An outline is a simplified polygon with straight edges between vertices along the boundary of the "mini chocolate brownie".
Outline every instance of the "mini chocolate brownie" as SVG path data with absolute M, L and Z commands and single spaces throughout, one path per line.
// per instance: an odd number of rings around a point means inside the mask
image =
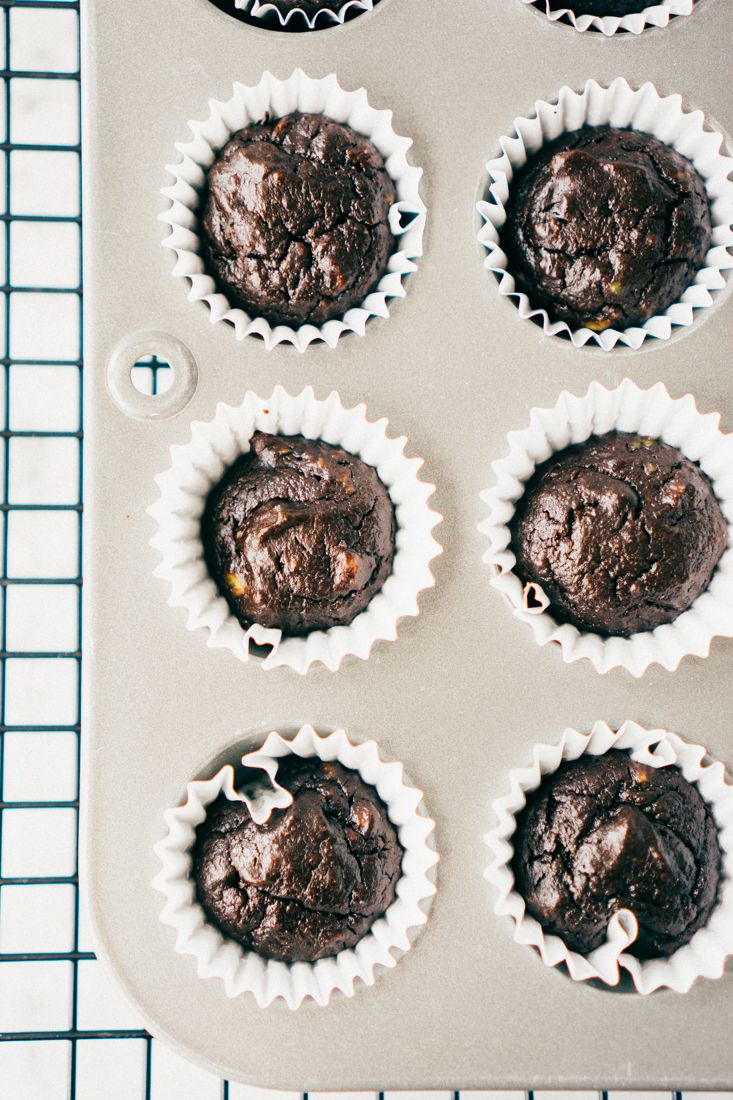
M 251 450 L 239 458 L 210 493 L 202 522 L 202 535 L 209 570 L 239 621 L 246 626 L 255 623 L 294 635 L 351 623 L 382 587 L 391 571 L 395 544 L 395 518 L 391 497 L 372 466 L 339 448 L 300 436 L 282 437 L 256 431 L 250 442 Z
M 197 899 L 212 922 L 228 936 L 258 955 L 288 962 L 311 962 L 356 945 L 394 900 L 403 852 L 397 834 L 375 789 L 365 784 L 357 772 L 313 758 L 302 760 L 294 755 L 280 763 L 276 781 L 294 797 L 290 808 L 274 811 L 263 825 L 253 823 L 245 803 L 232 801 L 221 795 L 209 808 L 205 821 L 199 827 L 192 859 Z
M 540 922 L 546 932 L 559 935 L 570 949 L 586 955 L 606 941 L 608 920 L 620 909 L 632 910 L 640 927 L 638 937 L 629 950 L 639 958 L 669 957 L 706 923 L 715 904 L 721 871 L 721 857 L 715 823 L 697 788 L 674 767 L 653 768 L 634 761 L 624 752 L 612 751 L 602 756 L 586 756 L 562 764 L 558 771 L 546 777 L 518 817 L 513 864 L 517 891 L 526 899 L 528 912 Z
M 307 16 L 312 17 L 327 10 L 338 14 L 347 0 L 270 0 L 281 14 L 286 16 L 293 10 L 302 10 Z
M 599 634 L 627 636 L 673 621 L 707 588 L 714 570 L 727 545 L 727 527 L 711 483 L 696 463 L 661 441 L 622 432 L 612 432 L 558 452 L 536 470 L 526 486 L 512 522 L 512 547 L 517 559 L 515 571 L 524 582 L 536 582 L 546 594 L 556 619 Z
M 545 146 L 519 171 L 511 187 L 506 222 L 500 238 L 512 276 L 535 308 L 545 308 L 552 320 L 601 331 L 611 326 L 622 328 L 639 325 L 678 301 L 703 263 L 711 241 L 710 207 L 703 180 L 690 162 L 677 151 L 644 132 L 591 126 L 566 134 Z
M 640 13 L 659 0 L 567 0 L 560 3 L 560 0 L 553 0 L 553 7 L 567 7 L 577 15 L 586 14 L 601 16 L 623 16 L 629 14 Z
M 319 114 L 294 112 L 282 118 L 250 125 L 233 135 L 209 169 L 200 217 L 200 230 L 205 266 L 232 305 L 244 308 L 251 315 L 261 315 L 274 325 L 319 325 L 361 303 L 385 272 L 394 243 L 387 214 L 395 199 L 394 185 L 384 166 L 384 160 L 372 142 L 349 127 Z

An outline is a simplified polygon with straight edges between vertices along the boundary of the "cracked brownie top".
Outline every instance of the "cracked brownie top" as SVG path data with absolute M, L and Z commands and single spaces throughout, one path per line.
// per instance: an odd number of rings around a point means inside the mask
M 512 185 L 501 243 L 519 288 L 527 294 L 534 307 L 545 308 L 552 319 L 598 331 L 614 326 L 624 328 L 641 324 L 679 300 L 703 262 L 711 241 L 710 207 L 704 184 L 693 165 L 675 150 L 646 133 L 604 127 L 588 127 L 564 135 L 541 149 L 518 173 Z
M 613 751 L 565 762 L 532 793 L 518 819 L 513 867 L 518 892 L 526 899 L 528 911 L 548 932 L 559 935 L 570 949 L 585 954 L 605 943 L 608 920 L 620 909 L 632 910 L 639 925 L 639 936 L 629 950 L 639 958 L 669 957 L 706 923 L 716 901 L 722 862 L 715 823 L 697 788 L 674 767 L 655 768 L 633 761 L 626 753 Z
M 349 127 L 322 115 L 295 112 L 280 119 L 246 127 L 231 137 L 209 171 L 199 220 L 205 265 L 233 306 L 243 307 L 250 315 L 261 315 L 274 325 L 322 324 L 361 303 L 385 272 L 394 241 L 388 222 L 388 212 L 396 197 L 382 157 L 372 142 Z
M 315 758 L 301 759 L 293 755 L 280 763 L 276 781 L 294 796 L 290 808 L 274 811 L 265 824 L 255 825 L 244 802 L 232 802 L 221 795 L 209 808 L 206 819 L 199 827 L 192 859 L 198 901 L 214 924 L 246 948 L 262 956 L 289 962 L 311 962 L 356 945 L 394 900 L 403 851 L 386 810 L 375 789 L 365 784 L 357 772 Z
M 391 573 L 395 538 L 394 508 L 389 493 L 372 466 L 336 447 L 299 436 L 284 437 L 255 432 L 250 442 L 251 451 L 241 456 L 212 490 L 202 520 L 202 534 L 209 570 L 239 621 L 246 626 L 256 623 L 296 635 L 337 625 L 348 625 L 368 604 Z
M 512 547 L 517 559 L 515 570 L 523 582 L 537 582 L 546 594 L 555 618 L 597 633 L 626 636 L 675 620 L 706 588 L 727 544 L 727 527 L 711 483 L 696 463 L 661 441 L 621 432 L 612 432 L 559 452 L 538 468 L 526 486 L 512 522 Z

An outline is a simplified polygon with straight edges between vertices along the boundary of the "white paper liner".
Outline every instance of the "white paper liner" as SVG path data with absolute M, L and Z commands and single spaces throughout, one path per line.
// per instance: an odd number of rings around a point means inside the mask
M 435 892 L 434 867 L 439 857 L 432 845 L 433 821 L 424 813 L 421 791 L 405 783 L 402 764 L 382 761 L 375 741 L 352 745 L 343 729 L 322 737 L 311 726 L 304 726 L 290 742 L 273 731 L 261 748 L 242 757 L 242 764 L 249 768 L 262 769 L 271 779 L 274 789 L 261 789 L 254 799 L 234 790 L 234 768 L 227 764 L 209 780 L 188 783 L 185 804 L 166 811 L 167 836 L 154 847 L 163 867 L 151 884 L 167 898 L 159 919 L 176 930 L 175 951 L 196 957 L 198 976 L 222 978 L 227 996 L 234 997 L 249 991 L 263 1008 L 282 997 L 292 1010 L 309 998 L 325 1007 L 337 990 L 351 998 L 359 981 L 372 986 L 380 967 L 392 968 L 409 949 L 418 929 L 426 923 L 429 902 Z M 195 897 L 190 851 L 195 841 L 195 828 L 206 818 L 206 807 L 223 792 L 228 799 L 245 801 L 256 823 L 264 823 L 274 808 L 287 808 L 293 798 L 275 782 L 279 758 L 292 754 L 337 762 L 359 773 L 364 781 L 375 788 L 385 805 L 404 851 L 395 900 L 355 947 L 316 962 L 288 964 L 249 953 L 210 924 Z
M 573 27 L 581 33 L 590 30 L 599 31 L 609 37 L 620 31 L 639 34 L 649 27 L 666 27 L 674 16 L 690 15 L 694 9 L 694 0 L 662 0 L 645 8 L 641 12 L 620 16 L 603 16 L 584 14 L 575 14 L 571 7 L 562 7 L 560 0 L 544 0 L 544 5 L 534 0 L 521 0 L 524 4 L 544 7 L 547 17 L 552 21 L 559 20 L 566 16 Z
M 508 598 L 516 617 L 530 626 L 539 645 L 558 643 L 565 663 L 588 658 L 600 674 L 621 666 L 638 678 L 655 662 L 672 672 L 686 655 L 708 656 L 714 636 L 733 637 L 733 435 L 720 432 L 718 413 L 700 414 L 691 394 L 674 400 L 661 382 L 644 391 L 627 378 L 616 389 L 608 390 L 595 381 L 582 398 L 563 391 L 553 409 L 532 408 L 528 428 L 508 433 L 509 454 L 492 464 L 495 486 L 481 494 L 490 514 L 479 526 L 491 544 L 482 559 L 495 570 L 491 584 Z M 629 432 L 663 440 L 697 463 L 709 477 L 728 525 L 728 545 L 705 592 L 674 622 L 625 638 L 582 632 L 569 623 L 559 625 L 548 610 L 549 600 L 539 584 L 533 583 L 524 586 L 514 570 L 516 559 L 511 547 L 510 525 L 517 502 L 536 467 L 565 447 L 614 430 Z
M 190 443 L 171 447 L 171 467 L 156 477 L 161 496 L 148 509 L 158 528 L 150 543 L 162 556 L 154 574 L 170 584 L 169 606 L 186 608 L 188 630 L 208 629 L 208 647 L 226 648 L 244 662 L 250 657 L 250 643 L 274 647 L 261 666 L 267 670 L 285 665 L 304 675 L 317 660 L 334 672 L 348 654 L 367 659 L 376 640 L 396 640 L 399 619 L 418 615 L 418 593 L 434 584 L 430 563 L 442 550 L 430 532 L 443 518 L 427 505 L 435 487 L 418 479 L 422 459 L 404 456 L 406 437 L 390 438 L 387 419 L 369 422 L 364 404 L 346 410 L 334 391 L 324 401 L 316 398 L 310 386 L 294 397 L 279 386 L 265 400 L 249 390 L 238 408 L 220 403 L 213 421 L 193 423 Z M 342 447 L 375 468 L 395 506 L 396 536 L 392 571 L 382 588 L 351 624 L 298 637 L 285 637 L 280 630 L 254 625 L 245 630 L 232 613 L 209 574 L 204 558 L 200 524 L 208 493 L 238 457 L 249 450 L 249 442 L 256 429 L 271 434 L 300 435 Z
M 422 170 L 411 166 L 406 159 L 412 140 L 394 133 L 391 110 L 377 111 L 369 105 L 364 87 L 350 93 L 341 88 L 334 74 L 315 81 L 297 68 L 287 80 L 279 80 L 267 71 L 255 87 L 236 82 L 229 101 L 209 100 L 209 115 L 203 122 L 189 121 L 193 139 L 175 144 L 183 160 L 165 169 L 175 178 L 174 184 L 162 188 L 162 194 L 170 200 L 170 206 L 160 217 L 172 230 L 162 243 L 178 256 L 172 274 L 190 281 L 189 301 L 205 302 L 210 309 L 210 322 L 229 322 L 233 327 L 238 340 L 252 334 L 262 337 L 268 350 L 283 342 L 290 342 L 302 353 L 311 342 L 321 339 L 334 348 L 341 334 L 351 331 L 363 336 L 370 316 L 389 317 L 388 299 L 405 297 L 404 277 L 417 269 L 414 260 L 421 256 L 426 210 L 418 192 Z M 281 117 L 295 111 L 322 113 L 368 137 L 384 157 L 386 170 L 394 183 L 397 199 L 388 212 L 389 224 L 398 246 L 389 258 L 387 269 L 374 290 L 357 306 L 320 326 L 306 324 L 296 328 L 285 325 L 272 326 L 262 317 L 251 318 L 242 308 L 232 308 L 225 295 L 219 292 L 201 257 L 197 212 L 208 169 L 232 134 L 251 123 L 270 117 Z M 411 219 L 403 229 L 400 217 Z
M 357 12 L 368 12 L 373 10 L 373 0 L 347 0 L 342 4 L 334 3 L 333 8 L 323 8 L 310 16 L 301 8 L 295 7 L 285 13 L 274 3 L 258 0 L 234 0 L 234 7 L 239 10 L 243 10 L 254 19 L 263 19 L 273 14 L 285 29 L 291 21 L 304 20 L 310 30 L 315 29 L 317 24 L 324 25 L 343 24 L 349 14 Z
M 521 319 L 540 319 L 545 335 L 567 334 L 577 348 L 591 341 L 608 352 L 619 344 L 638 350 L 647 338 L 669 339 L 674 327 L 692 325 L 695 311 L 714 304 L 711 292 L 725 287 L 724 272 L 733 266 L 733 181 L 727 177 L 733 170 L 733 158 L 724 154 L 722 134 L 706 128 L 702 111 L 685 112 L 680 95 L 661 96 L 650 82 L 635 90 L 621 77 L 607 88 L 590 79 L 580 94 L 563 85 L 556 102 L 536 101 L 533 116 L 514 119 L 515 136 L 500 138 L 501 155 L 486 164 L 491 200 L 482 200 L 476 205 L 483 222 L 477 239 L 488 251 L 483 265 L 499 279 L 499 294 L 514 299 Z M 643 325 L 620 330 L 612 328 L 597 333 L 588 328 L 573 329 L 564 321 L 552 322 L 546 310 L 532 307 L 529 297 L 518 289 L 514 278 L 507 269 L 507 257 L 500 245 L 499 235 L 506 219 L 506 207 L 514 174 L 545 144 L 585 125 L 608 125 L 647 132 L 669 145 L 690 160 L 704 180 L 710 202 L 712 229 L 711 245 L 702 266 L 680 300 L 661 314 L 650 317 Z
M 532 765 L 509 772 L 510 792 L 491 804 L 499 823 L 484 838 L 494 857 L 484 875 L 500 894 L 493 909 L 498 916 L 510 916 L 515 924 L 514 941 L 537 948 L 544 964 L 551 967 L 564 963 L 573 981 L 597 979 L 611 986 L 618 984 L 620 967 L 630 974 L 637 992 L 647 994 L 664 987 L 684 994 L 698 977 L 719 978 L 724 972 L 727 958 L 733 954 L 733 787 L 727 782 L 723 763 L 709 761 L 703 746 L 692 744 L 665 730 L 647 730 L 628 720 L 616 731 L 600 720 L 587 735 L 567 728 L 558 744 L 536 744 L 532 751 Z M 628 751 L 634 760 L 656 767 L 675 765 L 687 780 L 697 785 L 718 826 L 722 865 L 718 900 L 707 924 L 696 932 L 690 941 L 667 959 L 639 960 L 626 951 L 638 934 L 637 920 L 629 910 L 620 910 L 609 922 L 607 942 L 586 956 L 569 950 L 559 935 L 545 934 L 539 922 L 527 914 L 524 898 L 517 892 L 511 866 L 516 816 L 525 806 L 527 793 L 536 789 L 544 777 L 556 771 L 563 760 L 573 760 L 584 754 L 599 755 L 615 749 Z

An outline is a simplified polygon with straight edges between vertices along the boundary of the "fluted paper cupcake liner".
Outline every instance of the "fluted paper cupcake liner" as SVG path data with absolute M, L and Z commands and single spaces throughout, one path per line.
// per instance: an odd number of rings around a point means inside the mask
M 481 494 L 490 514 L 479 526 L 491 543 L 483 559 L 495 571 L 491 584 L 508 598 L 516 617 L 530 626 L 539 645 L 558 643 L 565 663 L 588 658 L 600 674 L 621 666 L 638 678 L 655 662 L 672 672 L 686 655 L 707 657 L 714 636 L 733 637 L 733 435 L 721 433 L 719 413 L 700 414 L 691 394 L 674 400 L 661 382 L 644 391 L 628 379 L 610 391 L 595 381 L 584 396 L 578 397 L 564 391 L 551 409 L 532 408 L 528 428 L 508 433 L 509 454 L 492 464 L 495 486 Z M 711 481 L 728 526 L 728 545 L 705 592 L 673 622 L 623 639 L 584 632 L 569 624 L 559 624 L 552 616 L 549 601 L 541 586 L 534 582 L 524 585 L 514 570 L 516 558 L 511 546 L 510 526 L 517 503 L 536 467 L 565 447 L 614 430 L 634 433 L 665 441 L 699 464 Z
M 721 133 L 707 128 L 702 111 L 684 111 L 680 95 L 661 96 L 650 82 L 635 90 L 621 77 L 606 88 L 590 79 L 579 94 L 563 85 L 556 102 L 536 101 L 533 116 L 514 119 L 515 135 L 500 138 L 501 155 L 487 162 L 488 197 L 476 205 L 483 222 L 478 239 L 488 252 L 483 265 L 497 277 L 500 295 L 514 299 L 521 319 L 540 321 L 545 335 L 568 335 L 577 348 L 592 341 L 607 352 L 620 344 L 637 350 L 647 338 L 668 339 L 676 326 L 691 326 L 696 311 L 714 304 L 712 293 L 725 287 L 724 272 L 733 267 L 733 180 L 728 178 L 733 169 L 733 158 L 725 154 Z M 711 210 L 712 242 L 702 266 L 680 300 L 639 326 L 595 332 L 588 328 L 573 329 L 564 321 L 552 321 L 546 309 L 534 308 L 528 296 L 518 289 L 500 242 L 500 232 L 506 220 L 506 209 L 514 176 L 544 144 L 586 125 L 630 128 L 650 134 L 669 145 L 691 161 L 705 183 Z
M 182 158 L 178 164 L 166 166 L 176 182 L 161 189 L 171 205 L 160 217 L 172 230 L 162 243 L 177 255 L 172 275 L 190 282 L 189 301 L 204 302 L 210 310 L 210 322 L 229 322 L 239 340 L 251 334 L 262 338 L 268 350 L 283 342 L 290 342 L 302 353 L 311 342 L 321 339 L 334 348 L 342 333 L 353 332 L 363 335 L 370 316 L 389 317 L 389 299 L 405 297 L 404 277 L 417 269 L 414 260 L 421 256 L 426 210 L 418 192 L 422 170 L 411 166 L 406 159 L 412 140 L 397 135 L 392 126 L 392 111 L 371 108 L 364 87 L 350 93 L 341 88 L 334 74 L 315 81 L 297 68 L 287 80 L 279 80 L 267 71 L 255 87 L 236 83 L 229 101 L 209 100 L 209 115 L 203 122 L 189 121 L 193 139 L 175 144 Z M 397 245 L 378 284 L 359 305 L 321 325 L 305 324 L 295 328 L 285 325 L 272 326 L 263 316 L 251 317 L 244 309 L 232 306 L 205 268 L 198 231 L 198 211 L 207 173 L 217 155 L 235 132 L 250 124 L 296 111 L 320 113 L 347 125 L 370 139 L 385 159 L 385 169 L 395 184 L 396 200 L 388 212 L 389 225 Z
M 674 16 L 690 15 L 694 9 L 694 0 L 665 0 L 648 6 L 640 12 L 621 16 L 603 16 L 575 13 L 571 6 L 563 6 L 560 0 L 546 0 L 542 3 L 537 0 L 521 0 L 524 4 L 537 6 L 544 9 L 548 18 L 553 22 L 566 17 L 574 28 L 581 33 L 590 30 L 602 32 L 605 36 L 611 36 L 620 31 L 639 34 L 649 27 L 666 27 Z
M 374 740 L 354 746 L 342 729 L 322 737 L 310 726 L 303 726 L 292 741 L 273 731 L 260 749 L 241 758 L 244 767 L 261 770 L 272 782 L 252 795 L 234 789 L 234 768 L 227 764 L 209 780 L 188 783 L 186 800 L 181 806 L 165 811 L 167 835 L 154 847 L 163 867 L 152 883 L 167 899 L 159 919 L 176 930 L 175 951 L 195 957 L 200 978 L 216 977 L 223 981 L 227 997 L 234 997 L 249 991 L 263 1008 L 282 997 L 292 1010 L 310 998 L 325 1007 L 337 991 L 352 997 L 359 982 L 372 986 L 380 968 L 391 968 L 408 951 L 418 930 L 426 923 L 428 904 L 435 892 L 434 869 L 439 857 L 432 846 L 433 821 L 423 812 L 422 792 L 406 783 L 401 763 L 384 763 Z M 264 823 L 275 808 L 286 808 L 293 799 L 277 782 L 278 761 L 289 754 L 336 762 L 359 773 L 364 782 L 375 788 L 386 807 L 404 850 L 400 877 L 396 886 L 396 899 L 355 947 L 311 964 L 269 960 L 245 950 L 210 924 L 196 899 L 191 856 L 196 827 L 205 820 L 207 807 L 222 793 L 230 800 L 245 801 L 256 823 Z
M 532 751 L 532 765 L 509 772 L 509 792 L 491 804 L 498 823 L 484 838 L 494 856 L 484 875 L 499 893 L 493 911 L 514 921 L 514 942 L 536 948 L 546 966 L 553 967 L 563 963 L 574 981 L 596 979 L 614 987 L 619 981 L 621 968 L 629 973 L 638 993 L 647 994 L 664 987 L 684 994 L 698 977 L 721 978 L 728 958 L 733 954 L 733 787 L 727 782 L 724 764 L 710 761 L 703 746 L 688 743 L 667 730 L 647 730 L 628 720 L 616 732 L 599 720 L 588 735 L 567 728 L 558 744 L 536 744 Z M 628 952 L 639 931 L 635 916 L 628 910 L 619 910 L 609 922 L 606 942 L 586 956 L 570 950 L 559 936 L 545 932 L 539 922 L 527 914 L 525 900 L 516 890 L 511 864 L 514 852 L 512 839 L 516 829 L 516 817 L 526 804 L 528 793 L 539 787 L 544 777 L 557 771 L 563 760 L 573 760 L 583 755 L 601 755 L 613 749 L 628 751 L 634 760 L 655 767 L 675 766 L 689 782 L 696 784 L 717 825 L 722 862 L 720 886 L 716 905 L 707 924 L 693 935 L 692 939 L 667 959 L 639 960 Z
M 290 23 L 303 20 L 312 31 L 318 26 L 324 26 L 343 24 L 350 14 L 373 11 L 373 0 L 347 0 L 343 4 L 334 3 L 332 8 L 323 8 L 309 16 L 302 7 L 295 7 L 286 12 L 282 11 L 277 5 L 266 0 L 234 0 L 234 8 L 247 12 L 252 19 L 265 19 L 270 16 L 274 16 L 283 28 L 287 28 Z
M 390 438 L 387 419 L 369 422 L 365 405 L 345 409 L 335 391 L 325 400 L 318 400 L 310 386 L 294 397 L 278 386 L 265 400 L 249 390 L 239 407 L 219 403 L 213 421 L 193 423 L 189 443 L 171 447 L 171 466 L 156 478 L 161 496 L 148 510 L 158 527 L 150 543 L 162 556 L 154 574 L 170 584 L 169 606 L 186 608 L 188 630 L 207 629 L 209 647 L 226 648 L 244 662 L 250 657 L 250 643 L 273 647 L 262 664 L 266 670 L 285 665 L 303 675 L 318 660 L 334 672 L 348 655 L 367 659 L 376 640 L 396 640 L 399 619 L 418 614 L 418 593 L 434 584 L 430 563 L 442 550 L 430 532 L 443 518 L 427 506 L 435 487 L 420 480 L 418 474 L 423 459 L 405 457 L 406 437 Z M 201 519 L 210 490 L 242 453 L 247 453 L 252 435 L 257 430 L 272 434 L 299 435 L 339 446 L 375 468 L 395 507 L 396 535 L 392 572 L 366 608 L 347 626 L 337 626 L 300 637 L 284 636 L 280 630 L 254 624 L 246 630 L 235 617 L 207 570 L 201 533 Z

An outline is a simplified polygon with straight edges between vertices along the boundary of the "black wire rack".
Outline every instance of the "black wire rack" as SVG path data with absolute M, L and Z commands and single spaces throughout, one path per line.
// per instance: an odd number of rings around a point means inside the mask
M 89 1012 L 80 1012 L 81 969 L 96 960 L 87 940 L 79 896 L 78 855 L 81 628 L 81 543 L 83 500 L 82 452 L 82 313 L 79 67 L 62 71 L 23 66 L 28 56 L 42 64 L 44 52 L 20 49 L 21 64 L 14 65 L 19 44 L 12 39 L 18 12 L 35 13 L 34 19 L 55 19 L 53 13 L 70 12 L 75 25 L 64 24 L 78 51 L 79 0 L 0 0 L 5 128 L 0 148 L 6 176 L 0 186 L 5 208 L 0 217 L 6 240 L 2 291 L 5 332 L 1 338 L 3 495 L 0 510 L 2 566 L 0 577 L 0 687 L 2 691 L 0 737 L 0 923 L 19 890 L 62 887 L 71 904 L 67 949 L 47 950 L 30 942 L 27 950 L 0 950 L 0 1095 L 11 1100 L 51 1100 L 64 1096 L 74 1100 L 108 1100 L 114 1077 L 81 1080 L 79 1051 L 91 1041 L 138 1044 L 139 1072 L 113 1094 L 125 1100 L 245 1100 L 250 1091 L 190 1069 L 190 1086 L 160 1082 L 155 1066 L 157 1044 L 142 1027 L 89 1026 Z M 7 754 L 19 735 L 51 735 L 73 751 L 72 781 L 66 797 L 37 800 L 18 795 L 6 775 Z M 3 846 L 13 814 L 34 813 L 36 821 L 54 822 L 58 818 L 37 816 L 62 813 L 72 835 L 73 861 L 62 873 L 20 873 Z M 79 260 L 76 281 L 67 278 L 62 285 L 43 285 L 43 280 L 14 278 L 14 238 L 32 223 L 50 234 L 54 226 L 75 227 Z M 71 212 L 24 211 L 14 191 L 14 159 L 23 154 L 60 154 L 74 160 L 76 204 Z M 71 997 L 64 1028 L 28 1027 L 12 1012 L 13 968 L 44 965 L 63 964 L 61 995 Z M 15 133 L 14 99 L 42 86 L 48 92 L 55 81 L 73 106 L 75 138 L 58 144 L 44 140 L 15 140 L 28 135 Z M 45 371 L 64 369 L 69 398 L 78 411 L 75 425 L 28 426 L 16 416 L 15 374 L 24 369 L 32 371 L 35 384 L 47 390 Z M 15 336 L 19 318 L 54 316 L 52 300 L 62 294 L 76 354 L 61 345 L 58 354 L 25 355 Z M 59 613 L 65 620 L 64 637 L 76 639 L 69 648 L 49 648 L 57 635 L 36 600 L 30 639 L 20 644 L 7 608 L 34 587 L 41 601 L 53 602 L 49 592 L 61 585 L 66 599 Z M 51 466 L 60 460 L 67 474 L 65 491 L 45 499 L 37 490 L 25 493 L 16 474 L 25 472 L 32 487 L 40 465 Z M 143 392 L 155 393 L 165 388 L 166 363 L 152 357 L 136 364 L 134 381 Z M 23 525 L 29 569 L 17 572 L 16 525 Z M 67 710 L 58 722 L 52 708 L 62 671 Z M 631 1094 L 599 1092 L 597 1100 L 614 1100 Z M 43 92 L 29 102 L 32 111 L 43 110 Z M 498 1095 L 535 1100 L 532 1091 Z M 445 1100 L 460 1100 L 459 1092 L 435 1094 Z M 40 713 L 28 708 L 29 701 L 43 700 Z M 46 983 L 41 998 L 59 995 Z M 65 1057 L 55 1059 L 49 1052 L 62 1047 Z M 308 1093 L 294 1093 L 295 1100 L 309 1100 Z M 671 1100 L 682 1100 L 682 1093 L 664 1094 Z M 3 982 L 12 992 L 3 999 Z
M 75 850 L 78 821 L 78 773 L 80 640 L 72 651 L 14 651 L 8 633 L 8 598 L 16 586 L 69 585 L 76 587 L 76 622 L 80 624 L 81 585 L 82 440 L 81 385 L 82 354 L 80 325 L 82 293 L 80 263 L 75 286 L 62 289 L 54 286 L 16 286 L 12 278 L 13 237 L 19 225 L 27 222 L 76 225 L 81 247 L 80 142 L 58 145 L 45 141 L 16 140 L 12 99 L 24 81 L 76 83 L 77 129 L 80 73 L 44 71 L 14 67 L 10 25 L 16 10 L 44 11 L 46 4 L 0 1 L 3 18 L 3 80 L 5 128 L 1 147 L 5 169 L 3 220 L 6 237 L 3 283 L 5 334 L 2 360 L 4 401 L 2 440 L 4 455 L 2 550 L 2 611 L 0 621 L 0 675 L 2 682 L 2 720 L 0 724 L 0 846 L 7 829 L 8 815 L 24 811 L 70 811 L 74 818 Z M 76 741 L 75 765 L 76 797 L 65 800 L 31 801 L 7 801 L 5 769 L 7 743 L 11 734 L 44 732 L 72 734 Z M 0 954 L 0 981 L 7 965 L 64 961 L 71 965 L 71 1024 L 66 1032 L 5 1031 L 0 1036 L 4 1041 L 23 1042 L 62 1040 L 70 1042 L 69 1081 L 70 1096 L 75 1096 L 77 1039 L 82 1035 L 77 1026 L 78 965 L 92 954 L 79 949 L 78 864 L 68 875 L 6 875 L 7 854 L 3 848 L 0 869 L 0 920 L 11 888 L 66 885 L 73 889 L 73 941 L 69 951 L 26 951 Z M 77 429 L 68 431 L 15 430 L 13 426 L 11 377 L 15 368 L 24 363 L 40 369 L 66 366 L 79 373 L 79 412 Z M 42 524 L 49 512 L 61 511 L 78 516 L 76 573 L 65 578 L 12 575 L 9 569 L 9 534 L 19 512 L 36 512 Z M 75 298 L 80 347 L 73 358 L 19 358 L 14 353 L 15 296 L 35 295 L 38 309 L 43 309 L 47 295 L 62 294 Z M 14 157 L 25 152 L 34 154 L 59 152 L 76 158 L 77 213 L 57 215 L 16 213 L 12 182 Z M 19 439 L 37 441 L 66 439 L 76 442 L 78 471 L 76 499 L 66 502 L 17 500 L 11 488 Z M 73 662 L 75 720 L 46 726 L 20 721 L 12 705 L 14 662 Z M 78 3 L 58 1 L 47 8 L 73 10 L 78 21 Z M 11 1079 L 5 1085 L 17 1090 L 9 1095 L 22 1096 L 23 1081 Z

